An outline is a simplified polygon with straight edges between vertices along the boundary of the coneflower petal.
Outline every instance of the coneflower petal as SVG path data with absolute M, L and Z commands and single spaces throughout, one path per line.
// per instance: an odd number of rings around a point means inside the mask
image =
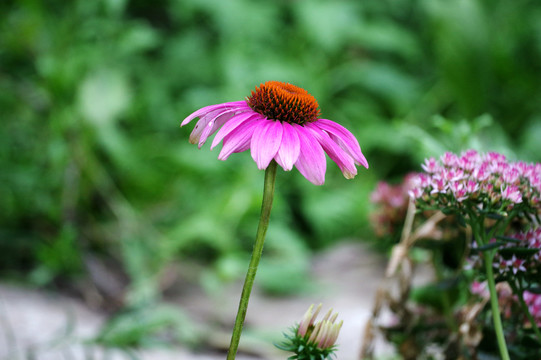
M 254 130 L 259 124 L 262 120 L 256 120 L 254 121 L 248 121 L 243 123 L 237 127 L 235 131 L 232 132 L 223 139 L 223 146 L 219 155 L 218 159 L 222 160 L 226 160 L 232 153 L 236 152 L 240 152 L 240 148 L 246 150 L 246 143 L 250 144 L 251 140 Z
M 299 137 L 295 128 L 289 123 L 284 122 L 282 123 L 283 129 L 282 139 L 277 155 L 276 153 L 275 159 L 280 166 L 286 171 L 290 171 L 293 167 L 299 156 L 300 150 L 300 144 Z
M 311 182 L 316 185 L 321 185 L 325 182 L 326 161 L 325 154 L 321 146 L 312 133 L 300 125 L 294 124 L 293 125 L 297 132 L 300 142 L 300 153 L 295 165 L 302 175 Z
M 198 145 L 199 150 L 204 144 L 208 138 L 212 134 L 234 116 L 234 112 L 225 112 L 220 114 L 216 117 L 211 120 L 204 128 L 204 129 L 201 133 Z
M 357 172 L 353 158 L 344 150 L 333 140 L 331 138 L 328 133 L 322 130 L 318 127 L 308 123 L 305 127 L 309 128 L 314 134 L 318 142 L 319 142 L 323 149 L 329 156 L 338 166 L 341 170 L 343 174 L 347 179 L 351 179 L 356 176 Z
M 362 165 L 366 168 L 368 168 L 368 163 L 361 151 L 360 145 L 352 133 L 342 126 L 330 120 L 324 119 L 319 119 L 313 124 L 323 130 L 325 130 L 336 143 L 349 154 L 350 154 L 358 165 Z
M 187 124 L 197 117 L 201 117 L 210 112 L 215 110 L 222 109 L 226 110 L 235 108 L 240 111 L 245 110 L 251 110 L 245 101 L 237 101 L 235 102 L 231 102 L 207 106 L 200 109 L 194 112 L 187 117 L 182 121 L 181 126 L 183 126 Z
M 204 144 L 208 137 L 218 129 L 224 123 L 232 116 L 240 110 L 236 109 L 232 109 L 219 109 L 213 110 L 202 116 L 194 128 L 191 134 L 189 139 L 190 143 L 194 144 L 198 144 L 199 149 Z
M 268 120 L 264 121 L 260 121 L 254 131 L 251 141 L 251 155 L 260 170 L 267 168 L 270 162 L 275 156 L 280 146 L 282 138 L 283 129 L 281 121 L 271 121 Z
M 211 150 L 219 144 L 223 139 L 226 136 L 233 131 L 240 125 L 245 122 L 251 120 L 253 121 L 258 115 L 262 118 L 261 115 L 250 112 L 246 112 L 234 116 L 228 121 L 224 125 L 217 133 L 213 140 L 210 148 Z
M 189 142 L 193 144 L 197 144 L 199 141 L 202 133 L 211 120 L 219 115 L 224 111 L 220 109 L 217 110 L 214 110 L 209 112 L 201 117 L 197 122 L 189 137 Z

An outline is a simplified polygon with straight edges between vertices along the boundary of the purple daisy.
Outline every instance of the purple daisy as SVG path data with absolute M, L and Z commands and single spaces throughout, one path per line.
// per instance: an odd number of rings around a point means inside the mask
M 273 159 L 287 172 L 295 166 L 306 179 L 317 185 L 322 185 L 325 179 L 326 163 L 325 152 L 337 164 L 346 178 L 351 179 L 358 173 L 355 165 L 361 165 L 368 169 L 368 163 L 362 152 L 358 142 L 351 132 L 342 126 L 330 120 L 319 118 L 320 113 L 317 100 L 305 90 L 291 84 L 274 81 L 269 81 L 256 88 L 246 100 L 206 106 L 191 114 L 182 122 L 181 127 L 196 118 L 200 118 L 190 136 L 190 142 L 201 148 L 210 136 L 218 131 L 211 145 L 211 150 L 221 142 L 224 143 L 217 159 L 225 160 L 233 153 L 251 150 L 251 154 L 259 169 L 266 169 Z

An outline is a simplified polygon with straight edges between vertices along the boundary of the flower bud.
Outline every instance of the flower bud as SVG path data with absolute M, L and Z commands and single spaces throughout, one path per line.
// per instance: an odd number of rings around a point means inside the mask
M 326 359 L 336 351 L 336 343 L 343 321 L 337 322 L 338 313 L 333 313 L 331 308 L 320 321 L 315 322 L 322 306 L 320 303 L 314 312 L 314 304 L 307 310 L 298 326 L 292 329 L 294 334 L 291 336 L 286 335 L 287 340 L 283 343 L 275 346 L 283 350 L 290 351 L 296 354 L 289 359 Z

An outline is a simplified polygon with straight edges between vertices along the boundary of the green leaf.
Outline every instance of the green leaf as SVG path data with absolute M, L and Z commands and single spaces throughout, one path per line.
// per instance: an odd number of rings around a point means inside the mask
M 502 240 L 508 242 L 516 243 L 520 243 L 520 240 L 517 239 L 512 237 L 500 235 L 496 236 L 497 239 Z
M 451 215 L 455 213 L 457 211 L 454 208 L 450 207 L 446 207 L 442 209 L 441 208 L 442 213 L 444 213 L 446 215 Z
M 501 214 L 492 212 L 488 212 L 487 214 L 486 212 L 486 217 L 492 219 L 496 220 L 500 220 L 505 218 L 505 216 Z
M 537 285 L 535 286 L 529 287 L 525 287 L 525 291 L 526 290 L 532 293 L 536 294 L 541 295 L 541 286 Z
M 501 241 L 498 241 L 494 242 L 480 246 L 473 250 L 479 251 L 477 252 L 482 252 L 498 248 L 505 244 L 505 243 Z
M 534 249 L 526 247 L 512 247 L 510 248 L 503 248 L 499 250 L 500 255 L 501 253 L 505 258 L 510 257 L 513 255 L 517 256 L 519 258 L 523 259 L 535 254 L 539 252 L 541 250 L 539 249 Z

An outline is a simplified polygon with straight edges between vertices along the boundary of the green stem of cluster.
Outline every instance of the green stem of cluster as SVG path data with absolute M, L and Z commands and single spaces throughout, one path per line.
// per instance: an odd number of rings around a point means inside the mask
M 237 314 L 227 358 L 227 360 L 234 360 L 237 352 L 243 326 L 247 311 L 250 296 L 259 263 L 263 249 L 265 237 L 267 230 L 273 201 L 277 166 L 276 162 L 273 159 L 266 170 L 265 175 L 263 197 L 260 218 L 255 241 L 251 258 L 242 291 Z
M 493 270 L 492 266 L 494 255 L 494 251 L 489 249 L 484 255 L 485 268 L 489 290 L 490 296 L 490 301 L 492 313 L 493 323 L 497 339 L 499 349 L 502 360 L 510 360 L 510 359 L 503 331 L 503 328 L 501 320 L 497 292 L 495 286 L 495 282 Z
M 501 357 L 502 360 L 510 360 L 508 351 L 504 335 L 498 300 L 498 296 L 495 285 L 495 281 L 493 269 L 493 262 L 495 253 L 494 249 L 483 252 L 483 256 L 490 298 L 491 309 L 494 329 L 496 334 L 497 342 Z M 474 237 L 476 239 L 478 246 L 487 245 L 494 234 L 493 232 L 487 234 L 484 226 L 485 216 L 476 216 L 472 211 L 468 211 L 471 226 Z M 486 236 L 490 234 L 490 238 Z

